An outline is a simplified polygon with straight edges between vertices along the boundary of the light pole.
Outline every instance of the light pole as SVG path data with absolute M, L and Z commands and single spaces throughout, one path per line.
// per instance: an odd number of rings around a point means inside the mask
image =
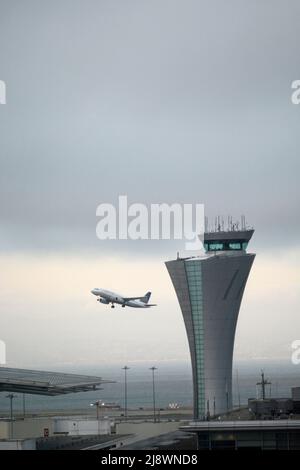
M 227 414 L 229 411 L 229 398 L 228 383 L 226 379 L 226 402 Z
M 104 402 L 99 400 L 98 399 L 95 403 L 91 403 L 90 406 L 96 406 L 96 417 L 98 425 L 98 434 L 100 434 L 100 422 L 99 418 L 100 418 L 99 408 L 102 406 L 104 406 Z
M 124 415 L 126 421 L 127 419 L 127 372 L 130 368 L 127 366 L 125 366 L 121 369 L 124 370 L 124 376 L 125 394 L 125 400 Z
M 13 399 L 15 396 L 12 392 L 10 395 L 9 393 L 6 397 L 10 399 L 10 431 L 10 439 L 14 438 L 13 437 Z
M 25 393 L 23 393 L 23 420 L 25 420 L 26 413 L 25 404 Z
M 156 422 L 156 418 L 155 397 L 155 378 L 154 374 L 156 369 L 157 371 L 157 368 L 153 366 L 149 370 L 153 371 L 152 372 L 152 379 L 153 397 L 153 413 L 154 423 Z
M 240 394 L 239 381 L 238 368 L 236 371 L 236 381 L 237 385 L 238 399 L 238 404 L 240 410 L 241 407 L 241 399 Z
M 264 372 L 265 371 L 261 371 L 261 375 L 262 379 L 261 382 L 258 382 L 257 385 L 261 385 L 262 391 L 262 399 L 265 400 L 266 398 L 266 391 L 265 386 L 268 385 L 272 385 L 270 384 L 272 383 L 265 379 Z

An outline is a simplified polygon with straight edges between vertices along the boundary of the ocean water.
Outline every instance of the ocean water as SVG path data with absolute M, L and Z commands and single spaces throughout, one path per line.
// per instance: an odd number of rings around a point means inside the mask
M 68 394 L 63 396 L 49 397 L 33 395 L 26 395 L 26 412 L 31 412 L 65 410 L 78 410 L 90 412 L 90 404 L 100 399 L 106 402 L 113 402 L 118 404 L 122 407 L 124 403 L 124 373 L 121 369 L 121 363 L 112 365 L 70 366 L 62 368 L 48 367 L 44 369 L 51 370 L 96 375 L 115 381 L 116 383 L 103 385 L 103 389 L 98 391 Z M 300 366 L 296 366 L 287 361 L 254 360 L 235 362 L 233 370 L 233 401 L 234 405 L 247 403 L 248 398 L 259 396 L 259 387 L 255 384 L 261 380 L 260 373 L 263 368 L 266 378 L 273 384 L 267 387 L 267 396 L 278 397 L 291 397 L 291 386 L 300 386 Z M 157 368 L 155 375 L 156 401 L 158 407 L 165 408 L 171 403 L 176 403 L 182 407 L 192 407 L 192 381 L 191 368 L 188 363 L 180 363 L 164 362 L 154 364 Z M 130 368 L 127 374 L 128 400 L 128 408 L 152 408 L 152 372 L 148 369 L 153 364 L 147 363 L 127 364 Z M 0 412 L 9 412 L 9 400 L 6 392 L 1 392 L 0 397 Z M 14 411 L 21 411 L 23 404 L 23 394 L 16 394 L 13 403 Z

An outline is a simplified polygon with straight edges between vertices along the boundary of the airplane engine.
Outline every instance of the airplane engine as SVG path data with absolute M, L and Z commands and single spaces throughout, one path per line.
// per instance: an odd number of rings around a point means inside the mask
M 107 299 L 101 298 L 100 297 L 99 301 L 104 304 L 109 304 L 109 301 Z

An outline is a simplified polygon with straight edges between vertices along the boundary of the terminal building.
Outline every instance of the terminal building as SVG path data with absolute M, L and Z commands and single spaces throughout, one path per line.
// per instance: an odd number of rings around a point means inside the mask
M 186 328 L 191 358 L 193 378 L 194 413 L 194 419 L 206 419 L 210 416 L 215 416 L 228 411 L 232 408 L 232 363 L 235 333 L 238 316 L 243 294 L 255 255 L 247 252 L 247 247 L 254 231 L 246 228 L 244 224 L 242 230 L 238 230 L 236 225 L 231 226 L 229 230 L 219 229 L 204 234 L 204 242 L 205 254 L 199 257 L 179 258 L 165 263 L 177 295 Z
M 180 430 L 187 432 L 189 436 L 192 431 L 197 437 L 197 449 L 200 450 L 288 450 L 300 450 L 300 421 L 289 419 L 287 420 L 277 420 L 225 421 L 193 422 L 186 426 L 182 426 Z

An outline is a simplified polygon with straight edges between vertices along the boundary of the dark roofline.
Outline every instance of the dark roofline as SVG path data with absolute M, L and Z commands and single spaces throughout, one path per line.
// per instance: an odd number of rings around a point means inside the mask
M 211 241 L 220 242 L 226 240 L 236 240 L 248 242 L 251 238 L 254 232 L 254 228 L 250 230 L 245 230 L 225 231 L 205 232 L 204 237 L 204 242 Z

